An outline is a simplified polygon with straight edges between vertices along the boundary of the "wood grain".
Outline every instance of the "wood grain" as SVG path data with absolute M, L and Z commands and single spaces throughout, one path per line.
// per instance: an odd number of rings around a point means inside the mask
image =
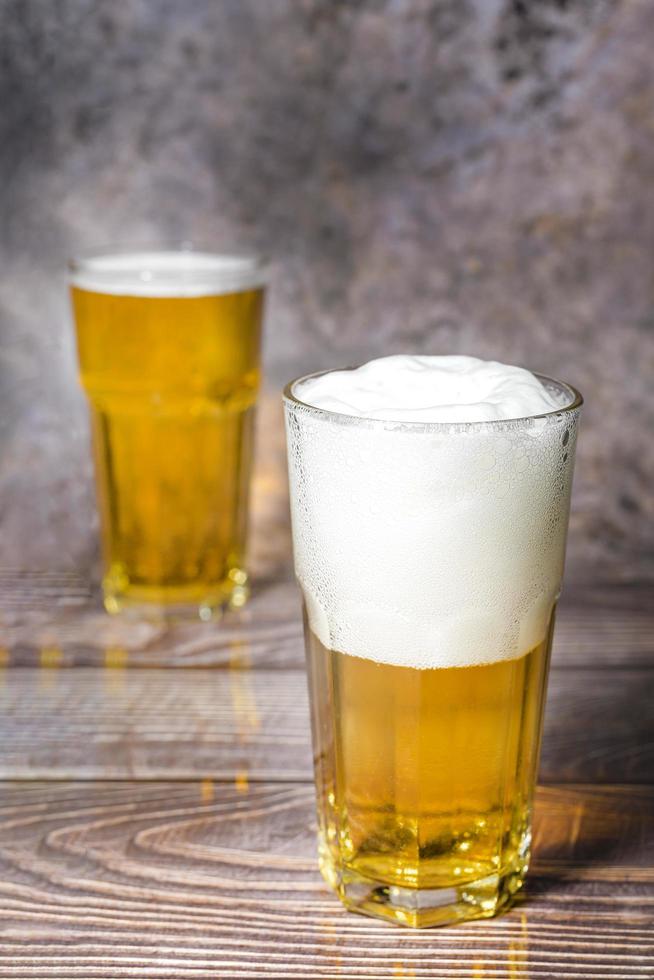
M 224 670 L 129 670 L 120 665 L 103 669 L 59 670 L 53 653 L 50 667 L 6 669 L 0 677 L 0 778 L 230 778 L 243 771 L 251 779 L 287 780 L 312 778 L 305 672 L 236 668 Z M 541 778 L 548 782 L 575 781 L 650 782 L 654 768 L 654 670 L 568 668 L 551 671 L 542 755 Z
M 244 610 L 227 613 L 219 624 L 168 624 L 106 617 L 98 595 L 76 576 L 0 569 L 0 644 L 5 662 L 13 666 L 39 666 L 44 649 L 57 649 L 60 666 L 101 666 L 119 650 L 123 663 L 138 667 L 171 666 L 229 666 L 237 656 L 251 665 L 273 669 L 300 669 L 304 662 L 299 594 L 286 559 L 279 576 L 255 582 L 253 598 Z M 654 662 L 654 592 L 650 586 L 567 590 L 559 605 L 553 657 L 555 665 L 576 667 L 651 666 Z
M 289 579 L 259 583 L 254 587 L 252 599 L 243 610 L 227 612 L 219 623 L 169 623 L 107 616 L 102 607 L 99 594 L 75 592 L 57 594 L 49 579 L 42 581 L 40 576 L 28 576 L 26 585 L 19 585 L 21 600 L 17 603 L 11 590 L 3 592 L 0 578 L 0 645 L 4 650 L 5 664 L 12 666 L 40 666 L 44 649 L 59 650 L 59 666 L 102 666 L 119 652 L 124 664 L 134 667 L 170 666 L 229 666 L 236 661 L 272 668 L 298 668 L 304 664 L 300 602 L 295 583 Z
M 185 783 L 6 784 L 0 808 L 0 977 L 239 977 L 516 977 L 651 978 L 654 950 L 654 790 L 640 787 L 549 787 L 539 792 L 535 820 L 535 862 L 525 898 L 509 914 L 494 921 L 423 933 L 406 931 L 345 912 L 323 884 L 316 867 L 312 787 L 285 783 L 262 784 L 198 782 Z
M 509 914 L 491 922 L 415 934 L 345 912 L 323 884 L 316 867 L 309 729 L 298 597 L 285 566 L 259 587 L 247 609 L 209 627 L 128 622 L 106 618 L 88 588 L 73 576 L 0 574 L 0 780 L 0 833 L 0 978 L 104 978 L 312 978 L 316 977 L 535 978 L 649 978 L 654 976 L 654 697 L 653 614 L 647 588 L 577 590 L 561 603 L 547 710 L 541 776 L 548 784 L 539 790 L 534 833 L 535 857 L 526 895 Z

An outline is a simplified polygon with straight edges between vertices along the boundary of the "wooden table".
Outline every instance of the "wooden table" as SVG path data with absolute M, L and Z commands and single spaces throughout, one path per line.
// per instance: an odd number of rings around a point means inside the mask
M 285 977 L 654 978 L 654 681 L 652 596 L 645 589 L 618 587 L 568 592 L 561 606 L 551 678 L 535 824 L 535 855 L 526 893 L 513 910 L 498 919 L 425 932 L 409 931 L 346 912 L 324 885 L 317 870 L 308 718 L 298 598 L 286 562 L 258 588 L 249 607 L 218 625 L 163 628 L 111 620 L 75 576 L 0 574 L 4 645 L 0 650 L 0 777 L 0 978 L 280 978 Z

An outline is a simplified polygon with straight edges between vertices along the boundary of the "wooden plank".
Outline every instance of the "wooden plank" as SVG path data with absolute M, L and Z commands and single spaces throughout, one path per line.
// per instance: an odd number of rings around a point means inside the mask
M 320 879 L 316 863 L 312 788 L 295 784 L 201 783 L 4 784 L 0 810 L 0 977 L 168 978 L 396 977 L 645 978 L 654 972 L 654 789 L 638 787 L 550 787 L 539 792 L 535 820 L 535 861 L 524 899 L 509 913 L 493 921 L 416 933 L 345 912 Z
M 97 594 L 73 601 L 63 588 L 61 594 L 49 595 L 47 602 L 30 604 L 28 592 L 21 603 L 5 600 L 4 606 L 0 602 L 0 646 L 4 651 L 4 663 L 9 666 L 37 666 L 42 662 L 44 650 L 57 650 L 59 666 L 102 666 L 108 661 L 119 659 L 123 665 L 135 667 L 170 666 L 229 666 L 235 662 L 278 668 L 299 668 L 304 662 L 300 600 L 295 584 L 287 578 L 281 582 L 274 581 L 254 586 L 252 599 L 243 610 L 227 612 L 219 623 L 169 623 L 107 616 Z
M 247 773 L 250 779 L 305 779 L 311 776 L 311 757 L 305 675 L 301 672 L 199 669 L 192 671 L 143 670 L 133 671 L 118 668 L 69 670 L 17 668 L 5 670 L 0 692 L 0 778 L 19 776 L 30 778 L 191 778 L 202 776 L 232 779 L 237 773 Z
M 19 573 L 0 569 L 0 645 L 5 663 L 14 666 L 39 666 L 45 650 L 57 650 L 60 666 L 100 666 L 117 655 L 125 665 L 137 667 L 170 666 L 228 666 L 236 657 L 256 667 L 301 669 L 304 660 L 299 593 L 290 575 L 289 559 L 287 555 L 281 579 L 255 580 L 253 598 L 245 609 L 227 613 L 219 624 L 167 624 L 108 617 L 102 609 L 99 597 L 73 575 L 59 577 L 51 573 Z M 654 665 L 654 594 L 649 587 L 601 587 L 564 593 L 558 612 L 553 661 L 558 666 L 645 667 Z
M 104 669 L 59 670 L 53 657 L 52 666 L 39 669 L 21 668 L 3 670 L 0 676 L 0 778 L 231 778 L 243 772 L 251 779 L 286 780 L 311 779 L 310 741 L 305 677 L 303 671 L 253 670 L 128 670 L 118 665 Z M 540 777 L 546 782 L 650 782 L 654 771 L 654 670 L 598 670 L 568 668 L 551 671 Z

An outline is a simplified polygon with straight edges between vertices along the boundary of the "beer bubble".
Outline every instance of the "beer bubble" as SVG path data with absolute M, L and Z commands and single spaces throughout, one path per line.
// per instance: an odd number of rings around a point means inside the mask
M 287 401 L 289 462 L 297 576 L 306 600 L 310 626 L 325 647 L 382 663 L 419 668 L 464 666 L 513 659 L 532 650 L 544 639 L 560 589 L 573 454 L 561 455 L 576 422 L 575 412 L 559 412 L 572 401 L 569 389 L 543 386 L 535 376 L 519 368 L 468 358 L 394 356 L 373 361 L 356 370 L 331 372 L 297 383 L 292 392 L 299 401 Z M 346 404 L 352 418 L 345 418 L 336 406 Z
M 86 257 L 79 267 L 73 267 L 70 279 L 72 285 L 80 289 L 100 292 L 104 294 L 151 297 L 195 297 L 215 294 L 218 288 L 221 294 L 262 286 L 263 279 L 258 260 L 250 256 L 223 255 L 199 251 L 177 251 L 138 252 L 99 254 Z

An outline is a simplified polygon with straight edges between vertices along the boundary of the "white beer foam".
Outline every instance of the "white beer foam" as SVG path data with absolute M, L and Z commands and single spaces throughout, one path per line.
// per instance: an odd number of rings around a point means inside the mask
M 287 429 L 296 574 L 304 594 L 311 628 L 326 647 L 380 662 L 418 668 L 464 666 L 513 659 L 526 653 L 545 638 L 562 579 L 577 412 L 559 413 L 573 398 L 563 389 L 546 389 L 532 374 L 517 368 L 465 357 L 399 357 L 376 360 L 355 371 L 335 372 L 295 384 L 293 394 L 305 405 L 287 402 Z M 321 414 L 307 404 L 336 414 Z M 481 424 L 457 425 L 472 420 Z
M 373 360 L 354 370 L 335 371 L 316 377 L 298 385 L 295 391 L 297 397 L 320 409 L 366 418 L 392 421 L 465 422 L 515 419 L 551 412 L 561 404 L 532 373 L 522 368 L 466 356 L 419 356 L 397 355 Z
M 260 287 L 265 282 L 261 267 L 256 258 L 249 256 L 222 255 L 207 252 L 178 250 L 180 251 L 142 251 L 130 253 L 100 254 L 85 258 L 73 266 L 69 282 L 77 288 L 105 294 L 159 298 L 183 298 L 230 293 Z

